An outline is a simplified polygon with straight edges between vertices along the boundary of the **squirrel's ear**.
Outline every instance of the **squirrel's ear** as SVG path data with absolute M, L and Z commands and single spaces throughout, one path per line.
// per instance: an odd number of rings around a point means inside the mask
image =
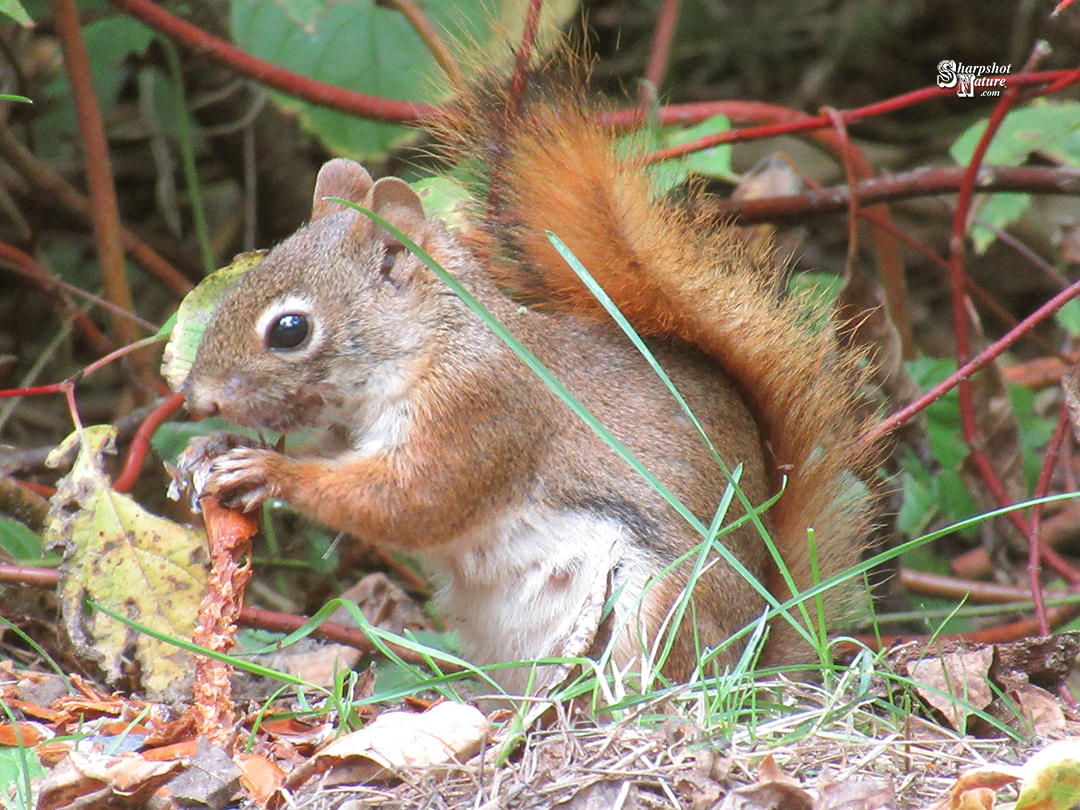
M 347 209 L 344 205 L 323 199 L 327 197 L 335 197 L 358 203 L 362 203 L 373 184 L 370 175 L 364 167 L 353 161 L 338 157 L 324 164 L 318 174 L 314 195 L 311 220 L 316 220 L 328 214 Z
M 403 181 L 395 177 L 384 177 L 372 186 L 369 206 L 372 211 L 385 219 L 418 244 L 422 244 L 427 230 L 427 218 L 423 210 L 420 199 L 414 190 Z M 390 239 L 389 234 L 384 234 L 385 238 Z

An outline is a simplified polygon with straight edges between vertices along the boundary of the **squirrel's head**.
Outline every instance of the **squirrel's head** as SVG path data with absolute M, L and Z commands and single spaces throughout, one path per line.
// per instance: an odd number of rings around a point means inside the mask
M 227 293 L 205 334 L 184 389 L 189 411 L 202 416 L 217 415 L 238 424 L 281 432 L 336 423 L 343 412 L 364 407 L 365 400 L 395 396 L 387 389 L 401 386 L 401 378 L 419 358 L 435 322 L 429 311 L 437 279 L 401 242 L 363 213 L 327 197 L 355 202 L 389 222 L 422 248 L 433 230 L 414 191 L 398 178 L 384 178 L 374 183 L 365 169 L 355 162 L 338 158 L 324 165 L 317 178 L 311 222 L 276 248 Z

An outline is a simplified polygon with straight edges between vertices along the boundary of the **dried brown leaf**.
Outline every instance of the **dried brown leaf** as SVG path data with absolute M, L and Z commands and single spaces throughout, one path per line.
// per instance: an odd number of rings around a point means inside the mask
M 364 729 L 347 735 L 333 742 L 317 754 L 288 781 L 293 788 L 318 772 L 325 772 L 324 782 L 325 786 L 358 785 L 395 778 L 394 772 L 404 769 L 424 769 L 461 762 L 477 753 L 489 730 L 487 718 L 474 707 L 445 700 L 420 714 L 398 711 L 384 713 Z
M 997 791 L 1003 787 L 1013 783 L 1020 778 L 1021 772 L 1019 768 L 1006 765 L 991 765 L 974 769 L 961 774 L 946 798 L 932 806 L 931 810 L 992 810 Z
M 276 763 L 264 756 L 253 754 L 237 753 L 234 757 L 234 761 L 241 772 L 241 782 L 249 797 L 253 801 L 260 807 L 266 808 L 275 792 L 284 785 L 286 775 Z
M 927 657 L 913 663 L 910 668 L 915 689 L 923 700 L 941 712 L 949 723 L 958 730 L 964 730 L 968 716 L 972 710 L 980 710 L 989 705 L 993 698 L 989 680 L 989 672 L 993 659 L 993 649 L 987 647 L 973 650 L 944 652 L 935 657 Z
M 42 782 L 36 810 L 57 810 L 75 807 L 143 807 L 154 792 L 185 766 L 179 762 L 151 762 L 136 754 L 114 756 L 98 753 L 87 755 L 74 750 L 45 776 Z
M 813 810 L 814 800 L 810 792 L 801 787 L 786 782 L 770 781 L 751 786 L 739 788 L 730 792 L 719 805 L 717 810 Z

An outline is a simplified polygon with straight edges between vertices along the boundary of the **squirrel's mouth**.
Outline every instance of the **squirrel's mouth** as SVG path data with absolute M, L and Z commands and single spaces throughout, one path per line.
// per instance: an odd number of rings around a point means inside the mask
M 261 396 L 257 394 L 245 404 L 240 402 L 235 415 L 238 423 L 251 427 L 268 430 L 280 434 L 286 434 L 319 425 L 323 421 L 324 405 L 323 398 L 314 392 L 294 392 L 287 396 Z M 221 415 L 229 421 L 234 421 L 229 409 L 222 408 Z
M 285 434 L 312 427 L 322 423 L 326 407 L 325 397 L 313 387 L 305 388 L 298 386 L 283 391 L 279 382 L 273 385 L 245 384 L 237 385 L 235 379 L 219 385 L 202 384 L 185 390 L 188 411 L 193 415 L 203 417 L 218 417 L 239 426 Z

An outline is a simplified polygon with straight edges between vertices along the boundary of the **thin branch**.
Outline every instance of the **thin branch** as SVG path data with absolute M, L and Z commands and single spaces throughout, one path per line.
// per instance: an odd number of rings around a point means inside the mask
M 538 30 L 541 10 L 543 5 L 543 0 L 529 0 L 526 12 L 523 31 L 517 51 L 514 70 L 511 80 L 508 103 L 505 114 L 508 119 L 515 115 L 517 106 L 521 101 L 525 92 L 528 70 L 532 58 L 536 35 Z
M 989 146 L 1008 113 L 1018 101 L 1020 88 L 1014 85 L 1007 88 L 994 108 L 966 166 L 958 193 L 949 242 L 949 272 L 956 360 L 958 368 L 970 358 L 970 344 L 969 323 L 971 318 L 970 301 L 965 293 L 965 261 L 968 218 L 974 194 L 975 181 Z M 1000 506 L 1005 507 L 1011 505 L 1013 501 L 984 448 L 975 414 L 974 391 L 969 377 L 963 377 L 957 384 L 962 435 L 968 447 L 969 456 L 984 482 Z M 1027 536 L 1031 526 L 1018 510 L 1010 510 L 1007 516 L 1023 536 Z
M 824 113 L 829 116 L 840 143 L 840 156 L 847 187 L 855 189 L 855 193 L 849 194 L 848 209 L 848 242 L 845 275 L 849 275 L 853 272 L 858 252 L 858 228 L 859 220 L 858 213 L 861 203 L 857 188 L 859 179 L 858 172 L 859 158 L 865 159 L 850 139 L 846 126 L 838 111 L 828 107 Z
M 859 215 L 878 226 L 887 230 L 902 243 L 942 270 L 948 273 L 948 261 L 940 255 L 890 222 L 881 221 L 873 212 L 862 209 Z M 965 289 L 989 312 L 993 315 L 1008 329 L 1016 328 L 1018 320 L 996 300 L 991 293 L 969 277 L 965 275 Z M 1022 336 L 1045 353 L 1067 361 L 1066 357 L 1057 346 L 1037 333 L 1029 332 Z
M 1040 633 L 1044 635 L 1049 633 L 1049 622 L 1045 600 L 1045 595 L 1041 580 L 1041 564 L 1046 545 L 1041 533 L 1044 504 L 1040 502 L 1033 506 L 1030 520 L 1028 575 L 1030 590 Z M 1067 406 L 1062 405 L 1058 423 L 1046 451 L 1046 455 L 1033 494 L 1034 499 L 1043 498 L 1049 491 L 1052 475 L 1058 464 L 1062 446 L 1070 429 L 1069 412 Z
M 741 225 L 764 223 L 781 224 L 802 222 L 813 217 L 842 213 L 848 208 L 852 190 L 847 184 L 811 190 L 800 194 L 741 200 L 716 200 L 709 207 L 708 211 L 719 218 L 736 220 Z M 959 188 L 964 174 L 964 168 L 918 168 L 901 174 L 861 180 L 853 191 L 863 205 L 881 202 L 891 202 L 940 194 L 955 194 Z M 975 190 L 981 192 L 1023 192 L 1040 194 L 1080 196 L 1080 170 L 1066 167 L 1025 166 L 1021 167 L 983 166 L 976 177 Z
M 385 4 L 394 8 L 406 19 L 426 46 L 455 89 L 463 89 L 466 83 L 465 75 L 457 59 L 436 28 L 420 7 L 412 0 L 382 0 Z
M 994 360 L 1006 351 L 1036 325 L 1051 316 L 1067 302 L 1080 295 L 1080 280 L 1053 297 L 1028 316 L 1020 321 L 1016 326 L 940 383 L 915 400 L 869 429 L 864 436 L 865 441 L 876 443 L 889 433 L 924 409 L 958 384 L 960 380 L 970 376 Z
M 56 303 L 62 317 L 70 319 L 81 335 L 88 340 L 96 351 L 102 354 L 112 351 L 114 347 L 112 342 L 83 311 L 68 297 L 68 293 L 80 294 L 114 312 L 121 312 L 126 316 L 135 317 L 106 300 L 80 290 L 55 276 L 26 253 L 0 241 L 0 264 L 30 280 L 50 298 Z
M 22 523 L 34 532 L 39 534 L 42 530 L 50 507 L 49 501 L 13 478 L 5 475 L 0 475 L 0 513 L 10 517 Z
M 660 88 L 665 78 L 670 61 L 671 48 L 681 9 L 681 0 L 663 0 L 658 15 L 651 45 L 649 58 L 643 80 L 648 84 L 642 88 L 638 103 L 645 103 L 651 94 L 645 89 L 648 85 L 656 90 Z
M 94 232 L 107 296 L 114 304 L 128 311 L 134 310 L 120 237 L 120 218 L 104 125 L 91 78 L 91 71 L 75 0 L 53 0 L 57 31 L 61 40 L 65 69 L 71 88 L 84 153 L 87 178 L 94 214 Z M 132 343 L 139 336 L 131 323 L 114 315 L 112 321 L 114 334 L 120 343 Z
M 950 600 L 965 600 L 973 603 L 986 604 L 1004 604 L 1027 601 L 1031 595 L 1030 590 L 1019 586 L 1013 586 L 997 583 L 929 573 L 908 568 L 901 568 L 899 572 L 899 580 L 905 591 Z M 1072 591 L 1055 591 L 1051 596 L 1070 596 Z
M 152 333 L 158 332 L 158 326 L 131 312 L 125 310 L 107 300 L 67 282 L 53 274 L 28 254 L 6 243 L 0 242 L 0 263 L 12 270 L 32 280 L 47 292 L 60 291 L 68 293 L 84 298 L 89 302 L 109 311 L 115 315 L 126 319 Z M 87 334 L 89 338 L 95 342 L 95 346 L 105 352 L 112 351 L 114 347 L 110 342 L 99 343 L 95 334 Z M 104 337 L 91 322 L 97 336 Z
M 113 483 L 113 489 L 119 492 L 128 492 L 140 476 L 147 453 L 150 448 L 150 441 L 155 431 L 177 410 L 183 405 L 184 397 L 183 392 L 177 392 L 160 401 L 139 427 L 132 440 L 122 470 Z
M 21 144 L 7 126 L 0 124 L 0 154 L 19 174 L 25 181 L 43 197 L 62 206 L 89 226 L 93 225 L 93 203 L 69 184 L 47 164 L 39 159 Z M 132 232 L 122 227 L 121 240 L 124 248 L 136 264 L 177 298 L 182 298 L 194 285 L 182 274 Z

